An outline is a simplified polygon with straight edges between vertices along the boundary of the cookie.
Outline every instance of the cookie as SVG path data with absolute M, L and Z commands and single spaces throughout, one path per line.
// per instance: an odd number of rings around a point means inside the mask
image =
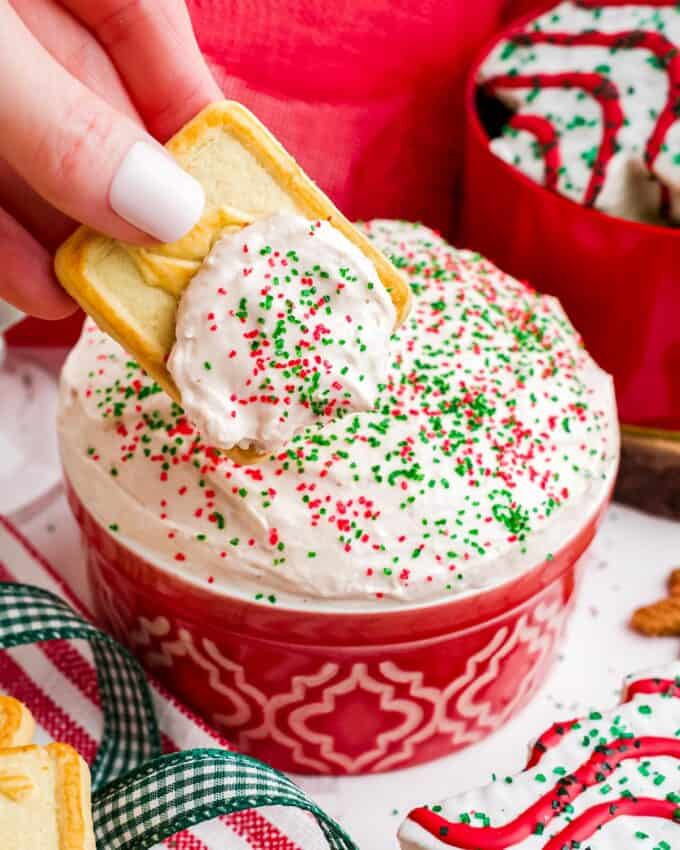
M 496 776 L 494 784 L 449 798 L 438 805 L 413 809 L 399 831 L 401 850 L 443 850 L 448 847 L 469 850 L 587 850 L 626 850 L 633 847 L 674 848 L 680 839 L 680 737 L 680 661 L 666 668 L 626 678 L 624 689 L 624 703 L 607 712 L 593 711 L 582 719 L 556 723 L 534 742 L 525 772 L 514 776 Z
M 35 727 L 35 722 L 29 710 L 19 701 L 9 696 L 0 695 L 0 748 L 16 747 L 27 745 L 32 741 Z
M 633 613 L 631 624 L 634 629 L 642 634 L 650 636 L 680 636 L 680 568 L 675 568 L 670 574 L 667 584 L 668 592 L 667 596 L 651 604 L 640 607 Z
M 76 751 L 66 744 L 54 743 L 43 747 L 35 745 L 13 748 L 0 749 L 0 847 L 15 850 L 96 850 L 90 804 L 90 783 L 88 767 Z
M 680 89 L 680 8 L 663 0 L 648 0 L 644 3 L 622 3 L 611 0 L 576 0 L 557 4 L 531 21 L 519 25 L 495 46 L 480 68 L 479 81 L 483 93 L 502 103 L 506 116 L 496 115 L 498 104 L 483 111 L 491 130 L 495 119 L 504 126 L 490 143 L 492 152 L 538 183 L 577 202 L 624 218 L 655 223 L 678 223 L 680 219 L 680 123 L 678 119 L 678 93 Z
M 175 340 L 176 313 L 180 295 L 218 238 L 224 233 L 236 231 L 255 220 L 279 212 L 294 212 L 310 220 L 328 220 L 373 263 L 380 279 L 391 295 L 399 324 L 408 313 L 411 293 L 404 279 L 384 255 L 339 212 L 270 133 L 244 106 L 228 101 L 209 105 L 166 144 L 181 166 L 202 183 L 207 198 L 203 216 L 191 232 L 173 244 L 142 248 L 123 244 L 82 226 L 58 249 L 54 270 L 63 286 L 100 327 L 117 340 L 175 401 L 181 401 L 179 392 L 165 363 Z M 253 453 L 236 449 L 227 453 L 238 460 L 248 459 Z

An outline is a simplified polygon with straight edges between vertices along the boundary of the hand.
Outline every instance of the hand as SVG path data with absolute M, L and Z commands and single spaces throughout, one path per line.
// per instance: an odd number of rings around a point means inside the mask
M 80 221 L 111 236 L 131 242 L 173 241 L 189 230 L 200 216 L 204 199 L 200 184 L 174 164 L 159 145 L 209 102 L 221 97 L 195 42 L 188 13 L 181 0 L 0 0 L 0 296 L 25 312 L 45 318 L 60 318 L 76 308 L 57 282 L 52 269 L 52 252 Z

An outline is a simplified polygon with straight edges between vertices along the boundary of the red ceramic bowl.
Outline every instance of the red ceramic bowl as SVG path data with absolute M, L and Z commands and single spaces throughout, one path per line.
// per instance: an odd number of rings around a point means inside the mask
M 621 422 L 646 428 L 680 430 L 680 231 L 618 219 L 580 205 L 543 188 L 494 155 L 488 148 L 489 139 L 479 117 L 476 102 L 476 81 L 479 67 L 493 46 L 508 34 L 508 29 L 487 46 L 469 76 L 466 94 L 464 193 L 461 214 L 461 244 L 480 251 L 506 271 L 559 298 L 595 360 L 614 377 Z
M 224 732 L 242 750 L 287 771 L 349 775 L 405 767 L 446 754 L 486 737 L 525 704 L 542 682 L 556 651 L 575 588 L 579 559 L 594 535 L 605 504 L 552 559 L 501 585 L 445 602 L 367 613 L 352 611 L 318 612 L 261 604 L 228 595 L 204 582 L 189 579 L 133 550 L 106 532 L 69 487 L 69 502 L 81 527 L 96 610 L 106 625 L 176 694 Z

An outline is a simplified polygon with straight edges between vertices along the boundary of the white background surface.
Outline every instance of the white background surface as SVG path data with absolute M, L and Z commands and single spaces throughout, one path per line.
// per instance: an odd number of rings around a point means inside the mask
M 623 674 L 679 658 L 680 642 L 674 639 L 650 639 L 637 636 L 626 626 L 633 608 L 664 595 L 666 577 L 673 566 L 680 565 L 680 524 L 653 518 L 620 506 L 610 508 L 601 530 L 586 559 L 585 575 L 557 662 L 536 699 L 504 728 L 483 742 L 452 756 L 415 768 L 367 777 L 338 778 L 294 777 L 316 801 L 343 824 L 362 850 L 396 850 L 396 831 L 403 816 L 412 807 L 488 781 L 492 772 L 510 773 L 521 769 L 529 740 L 556 720 L 569 718 L 593 707 L 605 707 L 616 702 Z M 14 519 L 15 523 L 58 569 L 80 596 L 86 598 L 83 582 L 83 559 L 76 528 L 60 489 Z M 54 352 L 42 356 L 55 371 L 63 356 Z

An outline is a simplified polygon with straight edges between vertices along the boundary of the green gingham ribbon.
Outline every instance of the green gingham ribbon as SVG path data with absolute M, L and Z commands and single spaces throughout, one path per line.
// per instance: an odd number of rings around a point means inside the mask
M 76 614 L 62 599 L 40 588 L 12 583 L 0 583 L 0 647 L 7 648 L 43 641 L 62 639 L 85 639 L 90 643 L 96 668 L 104 721 L 102 739 L 91 771 L 93 788 L 98 788 L 162 753 L 160 734 L 151 695 L 144 675 L 138 663 L 131 654 L 113 639 Z
M 93 798 L 94 822 L 98 845 L 107 850 L 146 850 L 171 835 L 221 815 L 266 806 L 289 806 L 310 812 L 316 819 L 331 850 L 359 850 L 355 844 L 338 824 L 317 806 L 285 775 L 249 756 L 218 749 L 195 749 L 157 758 L 99 791 Z
M 98 848 L 109 850 L 147 850 L 171 835 L 221 815 L 266 806 L 291 806 L 313 814 L 331 850 L 359 850 L 338 824 L 318 807 L 287 776 L 248 756 L 219 749 L 197 749 L 161 756 L 160 734 L 149 687 L 141 667 L 125 648 L 75 613 L 62 599 L 40 588 L 12 583 L 0 583 L 0 649 L 56 639 L 85 639 L 90 643 L 96 667 L 104 718 L 103 739 L 92 767 L 94 825 Z

